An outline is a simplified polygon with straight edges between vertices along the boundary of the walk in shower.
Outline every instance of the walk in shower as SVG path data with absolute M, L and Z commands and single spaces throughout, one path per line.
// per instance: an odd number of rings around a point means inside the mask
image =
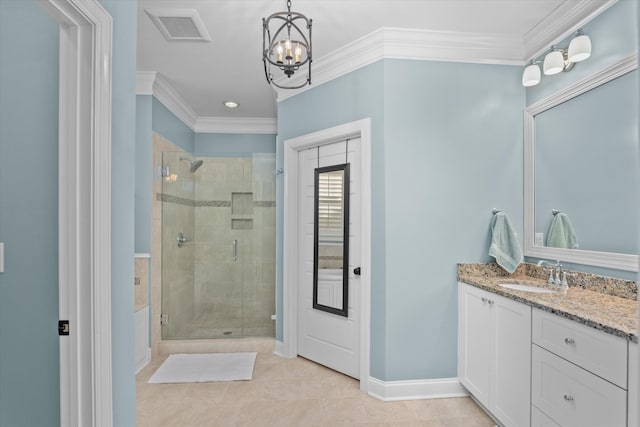
M 275 175 L 275 154 L 235 154 L 191 156 L 183 152 L 163 152 L 162 157 L 162 192 L 156 196 L 162 201 L 162 339 L 275 337 L 275 321 L 271 318 L 275 311 Z

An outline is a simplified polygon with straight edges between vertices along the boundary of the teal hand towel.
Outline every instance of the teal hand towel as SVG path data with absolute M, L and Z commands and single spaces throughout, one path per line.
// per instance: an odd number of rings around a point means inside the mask
M 555 214 L 548 231 L 547 238 L 547 246 L 552 247 L 575 249 L 579 247 L 578 239 L 572 224 L 567 214 L 563 212 Z
M 489 250 L 489 255 L 495 258 L 498 264 L 509 273 L 513 273 L 523 260 L 523 254 L 515 232 L 506 214 L 502 212 L 497 212 L 493 217 L 491 223 L 492 238 Z

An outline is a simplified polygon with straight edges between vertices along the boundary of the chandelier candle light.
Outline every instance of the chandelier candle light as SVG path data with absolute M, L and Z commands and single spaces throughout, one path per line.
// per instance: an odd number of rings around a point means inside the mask
M 539 59 L 532 59 L 523 71 L 522 82 L 523 86 L 528 87 L 534 86 L 540 83 L 541 79 L 541 73 L 539 64 L 543 62 L 543 71 L 544 75 L 552 75 L 569 71 L 574 67 L 575 63 L 583 61 L 589 58 L 591 54 L 591 42 L 589 36 L 584 34 L 582 30 L 578 30 L 575 34 L 567 48 L 561 48 L 555 45 L 551 46 L 543 61 Z
M 263 18 L 263 61 L 267 82 L 281 89 L 297 89 L 311 83 L 311 64 L 312 60 L 311 47 L 311 32 L 312 20 L 307 18 L 303 14 L 291 11 L 291 1 L 287 0 L 287 12 L 274 13 L 267 18 Z M 271 71 L 273 66 L 281 70 L 289 78 L 303 66 L 308 65 L 308 74 L 306 80 L 300 84 L 287 86 L 283 83 L 276 83 L 277 79 Z M 307 36 L 300 28 L 306 28 Z

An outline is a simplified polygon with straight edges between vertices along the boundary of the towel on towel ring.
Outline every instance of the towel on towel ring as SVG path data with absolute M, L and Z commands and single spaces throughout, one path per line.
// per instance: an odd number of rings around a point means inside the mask
M 489 251 L 489 255 L 495 258 L 498 264 L 509 273 L 513 273 L 521 262 L 523 262 L 523 254 L 515 232 L 507 216 L 504 212 L 496 212 L 493 216 L 491 223 L 491 228 L 492 236 Z

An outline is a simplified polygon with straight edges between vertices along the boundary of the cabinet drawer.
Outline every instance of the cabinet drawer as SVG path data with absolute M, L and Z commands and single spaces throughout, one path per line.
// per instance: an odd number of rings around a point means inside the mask
M 627 390 L 627 340 L 617 337 L 538 309 L 534 309 L 532 321 L 532 342 L 546 349 Z
M 549 417 L 564 427 L 609 427 L 626 426 L 626 391 L 533 344 L 532 349 L 532 403 Z

